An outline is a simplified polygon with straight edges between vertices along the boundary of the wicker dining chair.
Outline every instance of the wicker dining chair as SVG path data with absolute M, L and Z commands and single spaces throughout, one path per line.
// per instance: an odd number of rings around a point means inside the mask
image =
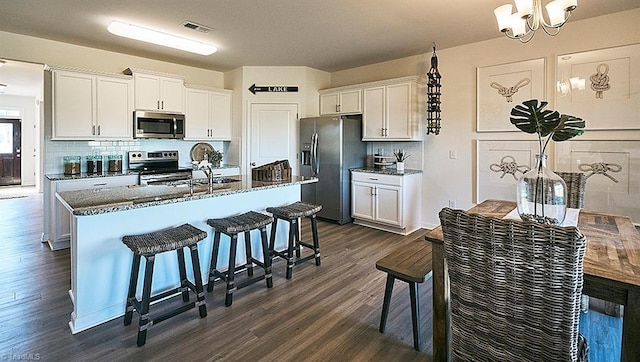
M 580 311 L 580 299 L 583 282 L 583 259 L 586 247 L 585 238 L 576 227 L 560 227 L 516 220 L 498 219 L 444 207 L 439 214 L 444 237 L 444 243 L 450 281 L 451 345 L 453 360 L 504 361 L 587 361 L 588 347 L 584 338 L 578 331 Z
M 586 186 L 586 177 L 584 173 L 578 172 L 554 172 L 564 180 L 567 187 L 567 207 L 572 208 L 580 209 L 584 207 L 584 201 Z

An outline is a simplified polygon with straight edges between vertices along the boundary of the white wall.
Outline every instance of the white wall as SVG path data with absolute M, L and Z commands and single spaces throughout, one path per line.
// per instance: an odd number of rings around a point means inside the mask
M 555 38 L 541 32 L 530 43 L 524 44 L 501 37 L 491 40 L 453 48 L 438 50 L 439 68 L 442 77 L 442 118 L 442 130 L 439 136 L 424 135 L 423 214 L 423 226 L 430 228 L 440 223 L 437 214 L 442 207 L 448 206 L 449 200 L 456 200 L 457 207 L 466 209 L 474 205 L 476 188 L 475 175 L 475 139 L 499 139 L 504 138 L 530 140 L 532 136 L 521 132 L 508 133 L 476 133 L 476 68 L 493 65 L 545 57 L 546 67 L 547 95 L 550 109 L 554 109 L 555 60 L 557 55 L 631 44 L 640 42 L 640 27 L 637 20 L 640 16 L 640 9 L 628 11 L 580 21 L 569 21 Z M 431 54 L 429 53 L 332 73 L 332 87 L 411 75 L 424 75 Z M 640 139 L 640 131 L 591 131 L 584 134 L 580 139 Z M 450 149 L 457 150 L 458 158 L 453 160 L 447 157 Z
M 265 66 L 245 66 L 225 73 L 225 86 L 234 88 L 233 112 L 234 126 L 233 137 L 243 140 L 249 140 L 249 111 L 251 104 L 260 103 L 293 103 L 298 104 L 299 118 L 317 115 L 319 111 L 319 98 L 318 89 L 327 88 L 330 82 L 330 74 L 322 71 L 307 67 Z M 254 84 L 258 86 L 298 86 L 298 92 L 265 92 L 253 94 L 248 89 Z M 243 173 L 248 173 L 250 169 L 249 162 L 249 145 L 245 141 L 238 151 L 241 165 L 244 165 Z M 298 129 L 293 130 L 297 136 Z M 297 143 L 294 148 L 298 149 Z

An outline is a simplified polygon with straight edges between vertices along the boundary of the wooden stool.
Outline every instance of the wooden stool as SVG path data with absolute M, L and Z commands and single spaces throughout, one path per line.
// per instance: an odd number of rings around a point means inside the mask
M 268 249 L 266 227 L 274 220 L 270 216 L 253 211 L 249 211 L 240 215 L 216 219 L 208 219 L 206 223 L 214 229 L 214 238 L 211 262 L 209 272 L 207 291 L 212 293 L 216 276 L 226 283 L 226 289 L 225 306 L 231 306 L 234 291 L 260 280 L 265 279 L 268 288 L 272 288 L 272 260 Z M 236 268 L 235 264 L 237 245 L 237 237 L 240 232 L 244 232 L 245 237 L 246 263 L 243 268 L 247 268 L 247 273 L 250 278 L 241 282 L 236 285 L 234 281 Z M 219 251 L 221 232 L 230 237 L 230 249 L 228 270 L 224 272 L 217 270 L 217 260 Z M 256 229 L 260 230 L 263 255 L 263 262 L 252 257 L 251 248 L 251 240 L 250 231 Z M 253 265 L 254 263 L 264 269 L 264 274 L 253 278 Z
M 323 208 L 321 206 L 300 202 L 295 203 L 279 207 L 268 207 L 266 211 L 272 213 L 274 218 L 273 224 L 271 230 L 269 250 L 272 254 L 284 258 L 287 262 L 286 278 L 291 279 L 294 265 L 315 258 L 315 262 L 318 267 L 321 263 L 319 245 L 317 230 L 317 221 L 316 214 Z M 275 240 L 278 218 L 289 222 L 288 246 L 286 250 L 280 251 L 275 250 Z M 311 219 L 313 245 L 300 241 L 299 229 L 300 217 L 307 217 Z M 301 257 L 300 245 L 314 250 L 314 253 L 305 257 Z M 296 259 L 293 258 L 293 254 L 294 248 L 296 253 Z
M 200 317 L 207 317 L 207 312 L 199 260 L 197 250 L 197 242 L 206 238 L 207 233 L 189 224 L 184 224 L 177 227 L 144 234 L 123 236 L 122 241 L 134 254 L 129 285 L 124 322 L 125 326 L 131 324 L 134 308 L 140 316 L 137 343 L 138 347 L 144 345 L 146 341 L 146 334 L 149 327 L 192 308 L 198 305 Z M 151 289 L 155 255 L 164 252 L 173 250 L 177 252 L 180 279 L 180 287 L 151 296 Z M 171 296 L 180 292 L 184 303 L 189 302 L 189 291 L 195 292 L 197 301 L 188 303 L 152 319 L 149 316 L 149 306 L 151 302 Z M 145 257 L 146 262 L 142 296 L 140 300 L 135 296 L 141 256 Z M 195 285 L 187 279 L 183 247 L 189 247 L 191 251 L 191 259 L 194 273 Z
M 432 272 L 432 252 L 431 243 L 421 241 L 412 243 L 406 247 L 402 247 L 381 259 L 376 262 L 376 268 L 387 273 L 386 285 L 379 331 L 384 334 L 395 278 L 408 283 L 409 287 L 412 315 L 412 319 L 414 346 L 416 352 L 420 350 L 420 342 L 418 284 L 423 282 L 431 278 Z

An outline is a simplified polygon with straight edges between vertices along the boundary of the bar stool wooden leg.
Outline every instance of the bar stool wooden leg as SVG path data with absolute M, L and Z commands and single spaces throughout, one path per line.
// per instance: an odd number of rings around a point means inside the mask
M 235 265 L 237 246 L 237 234 L 233 234 L 231 237 L 230 246 L 230 251 L 228 269 L 226 279 L 226 289 L 225 306 L 232 306 L 233 294 L 235 287 L 234 283 L 235 271 Z
M 183 302 L 189 302 L 189 290 L 187 284 L 187 279 L 185 263 L 184 250 L 180 248 L 176 250 L 178 261 L 178 266 L 180 278 L 180 286 Z
M 278 218 L 274 216 L 273 218 L 274 220 L 272 224 L 271 230 L 270 233 L 269 249 L 272 254 L 275 249 L 275 244 L 276 232 L 277 228 Z
M 134 308 L 132 301 L 135 297 L 136 290 L 141 258 L 140 254 L 134 254 L 133 259 L 131 272 L 128 292 L 126 306 L 124 322 L 124 326 L 131 325 Z
M 314 249 L 316 266 L 320 266 L 321 264 L 320 253 L 319 242 L 317 226 L 317 219 L 315 214 L 310 216 L 311 223 L 312 229 L 312 234 Z
M 393 290 L 394 283 L 395 279 L 391 274 L 387 274 L 386 284 L 384 297 L 383 301 L 383 305 L 380 323 L 379 330 L 383 334 L 385 329 L 389 310 L 390 306 L 390 302 Z
M 145 255 L 146 262 L 141 308 L 139 312 L 140 316 L 139 323 L 139 328 L 137 340 L 137 345 L 140 347 L 146 343 L 146 336 L 148 327 L 149 317 L 149 307 L 151 296 L 151 289 L 153 273 L 153 269 L 155 260 L 155 255 Z
M 207 292 L 213 292 L 215 278 L 216 276 L 214 272 L 217 268 L 217 262 L 219 250 L 221 233 L 219 231 L 215 231 L 214 236 L 213 244 L 212 253 L 208 278 L 207 288 Z
M 419 322 L 420 318 L 419 313 L 419 302 L 417 297 L 418 295 L 418 283 L 413 282 L 409 282 L 409 287 L 411 304 L 412 314 L 413 337 L 414 341 L 414 348 L 416 351 L 420 351 L 420 329 Z
M 202 278 L 201 269 L 199 261 L 198 249 L 196 244 L 190 246 L 191 257 L 193 269 L 197 299 L 196 305 L 198 306 L 199 310 L 199 314 L 201 318 L 207 317 L 207 312 L 205 300 L 204 290 Z
M 250 231 L 246 231 L 245 233 L 244 231 L 245 252 L 246 256 L 246 264 L 245 264 L 247 271 L 247 275 L 250 277 L 254 275 L 252 257 L 251 242 L 251 238 Z
M 295 230 L 297 230 L 297 223 L 292 220 L 289 224 L 288 248 L 287 251 L 287 264 L 286 279 L 292 279 L 292 274 L 294 263 L 293 251 L 295 247 Z
M 296 258 L 300 259 L 301 255 L 300 232 L 300 220 L 301 219 L 297 218 L 291 220 L 291 227 L 294 228 L 295 234 L 295 240 L 294 244 L 295 246 Z
M 266 283 L 268 288 L 272 288 L 273 284 L 272 271 L 272 259 L 271 254 L 268 248 L 267 236 L 266 227 L 260 228 L 261 239 L 263 254 L 263 262 L 265 270 L 265 275 Z

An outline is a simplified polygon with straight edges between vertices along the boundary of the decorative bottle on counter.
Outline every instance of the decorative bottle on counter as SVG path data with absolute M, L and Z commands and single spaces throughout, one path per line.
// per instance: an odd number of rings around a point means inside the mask
M 64 174 L 67 175 L 73 175 L 80 174 L 81 172 L 81 157 L 79 156 L 65 156 L 63 157 L 64 167 Z

